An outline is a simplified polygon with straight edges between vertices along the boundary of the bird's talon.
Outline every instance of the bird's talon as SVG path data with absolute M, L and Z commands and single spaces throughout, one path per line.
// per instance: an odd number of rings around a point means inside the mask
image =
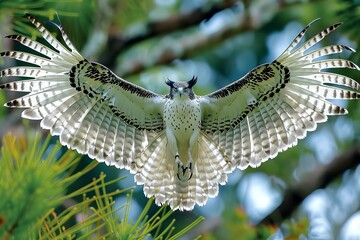
M 188 162 L 185 167 L 181 162 L 178 162 L 178 169 L 177 176 L 180 181 L 190 180 L 191 179 L 193 175 L 192 166 L 192 162 Z

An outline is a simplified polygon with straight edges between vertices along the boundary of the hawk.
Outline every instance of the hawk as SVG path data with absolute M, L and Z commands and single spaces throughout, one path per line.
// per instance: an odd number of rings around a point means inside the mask
M 346 109 L 326 100 L 329 99 L 360 99 L 360 86 L 356 81 L 348 77 L 322 70 L 334 68 L 346 68 L 359 70 L 358 66 L 348 60 L 327 58 L 322 57 L 348 50 L 355 51 L 345 45 L 331 45 L 312 50 L 309 49 L 339 27 L 340 23 L 330 26 L 303 43 L 300 43 L 311 23 L 300 32 L 286 50 L 273 62 L 256 67 L 240 79 L 221 89 L 204 96 L 197 96 L 192 89 L 198 80 L 194 77 L 186 82 L 165 81 L 170 90 L 168 95 L 159 95 L 120 78 L 103 65 L 86 60 L 75 48 L 61 26 L 56 25 L 60 31 L 64 44 L 59 41 L 38 21 L 27 13 L 27 18 L 33 23 L 50 46 L 44 45 L 21 35 L 11 35 L 6 37 L 32 49 L 34 53 L 15 51 L 2 52 L 1 56 L 13 58 L 32 65 L 7 68 L 0 72 L 0 77 L 25 77 L 25 79 L 2 84 L 0 88 L 12 91 L 29 92 L 24 96 L 8 102 L 4 106 L 14 108 L 26 108 L 22 113 L 23 118 L 39 120 L 42 128 L 50 130 L 51 134 L 59 137 L 61 144 L 106 164 L 129 170 L 134 175 L 136 183 L 143 186 L 144 194 L 148 197 L 154 197 L 157 205 L 167 204 L 174 210 L 192 210 L 196 204 L 204 205 L 208 199 L 217 196 L 220 184 L 226 184 L 228 174 L 237 168 L 258 167 L 262 162 L 276 157 L 278 153 L 296 145 L 298 140 L 305 137 L 307 132 L 315 130 L 317 123 L 326 121 L 328 115 L 340 115 L 348 113 Z

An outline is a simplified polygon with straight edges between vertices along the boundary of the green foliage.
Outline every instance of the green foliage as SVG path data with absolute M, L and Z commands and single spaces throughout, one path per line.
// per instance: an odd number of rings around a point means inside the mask
M 92 25 L 97 19 L 93 17 L 96 11 L 97 0 L 65 0 L 61 1 L 49 0 L 38 0 L 34 1 L 30 0 L 4 0 L 0 2 L 0 22 L 4 28 L 1 31 L 14 32 L 21 34 L 28 35 L 30 34 L 32 38 L 39 37 L 40 33 L 29 23 L 28 19 L 23 17 L 26 13 L 30 13 L 40 19 L 54 21 L 60 24 L 58 21 L 57 14 L 61 19 L 61 24 L 67 29 L 67 33 L 71 36 L 72 42 L 78 47 L 84 45 L 87 39 L 89 34 L 92 30 Z M 14 24 L 10 25 L 8 23 L 10 18 L 14 18 Z M 72 26 L 67 28 L 66 26 Z
M 355 26 L 359 26 L 360 22 L 360 2 L 357 0 L 338 0 L 339 4 L 341 4 L 341 8 L 338 11 L 338 13 L 343 20 L 346 24 L 346 29 L 351 33 L 354 40 L 359 40 L 359 36 L 354 33 L 357 33 L 356 28 L 353 27 Z
M 338 2 L 342 4 L 342 6 L 338 11 L 338 13 L 341 18 L 346 23 L 344 27 L 347 32 L 352 40 L 356 42 L 357 46 L 360 46 L 360 40 L 359 36 L 358 27 L 353 27 L 356 26 L 360 26 L 360 1 L 356 0 L 345 0 L 347 1 L 342 0 L 342 1 L 338 0 Z M 360 56 L 358 56 L 357 60 L 359 61 L 360 60 Z
M 40 144 L 40 135 L 34 136 L 33 142 L 23 137 L 18 140 L 9 133 L 3 139 L 2 155 L 0 162 L 0 168 L 2 172 L 0 176 L 0 194 L 3 198 L 0 202 L 0 213 L 2 225 L 0 229 L 0 234 L 4 239 L 7 236 L 17 239 L 24 239 L 32 235 L 37 219 L 41 217 L 47 210 L 54 207 L 59 204 L 59 199 L 64 195 L 66 183 L 65 179 L 61 177 L 63 171 L 69 168 L 76 162 L 70 154 L 66 154 L 61 157 L 58 162 L 54 162 L 54 156 L 59 149 L 59 146 L 48 149 L 45 144 L 42 148 Z M 45 154 L 46 150 L 51 151 L 48 153 Z
M 309 227 L 310 224 L 308 219 L 307 218 L 303 218 L 297 221 L 293 220 L 288 220 L 284 222 L 283 230 L 286 235 L 286 239 L 288 240 L 292 240 L 299 239 L 302 237 L 308 237 L 308 233 Z
M 0 162 L 0 194 L 1 198 L 0 205 L 0 238 L 5 239 L 119 239 L 176 239 L 184 234 L 201 221 L 201 217 L 175 234 L 174 219 L 164 228 L 163 223 L 174 213 L 165 206 L 160 209 L 149 218 L 148 213 L 153 200 L 149 200 L 136 222 L 132 223 L 129 219 L 130 203 L 132 196 L 132 189 L 116 190 L 112 192 L 107 192 L 106 187 L 120 180 L 119 178 L 109 181 L 105 180 L 106 175 L 102 174 L 90 183 L 72 192 L 66 194 L 69 185 L 95 167 L 98 164 L 94 161 L 82 170 L 74 172 L 73 170 L 80 161 L 80 157 L 73 151 L 69 150 L 61 154 L 61 144 L 50 145 L 50 135 L 43 143 L 40 135 L 28 133 L 26 137 L 22 136 L 17 138 L 8 133 L 3 139 Z M 127 194 L 127 203 L 114 209 L 114 197 L 121 194 Z M 73 199 L 82 195 L 83 200 L 76 203 Z M 68 206 L 61 211 L 61 205 Z

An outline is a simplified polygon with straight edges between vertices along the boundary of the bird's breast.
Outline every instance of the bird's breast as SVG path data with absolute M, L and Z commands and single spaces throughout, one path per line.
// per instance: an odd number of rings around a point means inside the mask
M 200 101 L 197 99 L 189 100 L 191 99 L 181 100 L 171 100 L 169 99 L 166 103 L 164 109 L 164 117 L 166 129 L 172 131 L 175 135 L 178 140 L 183 139 L 189 138 L 194 132 L 198 132 L 200 128 L 201 122 L 201 118 Z

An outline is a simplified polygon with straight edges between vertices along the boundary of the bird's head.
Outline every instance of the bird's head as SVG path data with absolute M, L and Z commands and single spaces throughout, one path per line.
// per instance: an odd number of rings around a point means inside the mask
M 193 76 L 192 79 L 186 82 L 174 82 L 168 79 L 164 82 L 169 86 L 170 86 L 170 91 L 169 96 L 172 100 L 173 99 L 177 97 L 181 98 L 184 96 L 188 97 L 190 99 L 194 99 L 195 97 L 195 95 L 192 88 L 196 83 L 197 81 L 197 77 Z

